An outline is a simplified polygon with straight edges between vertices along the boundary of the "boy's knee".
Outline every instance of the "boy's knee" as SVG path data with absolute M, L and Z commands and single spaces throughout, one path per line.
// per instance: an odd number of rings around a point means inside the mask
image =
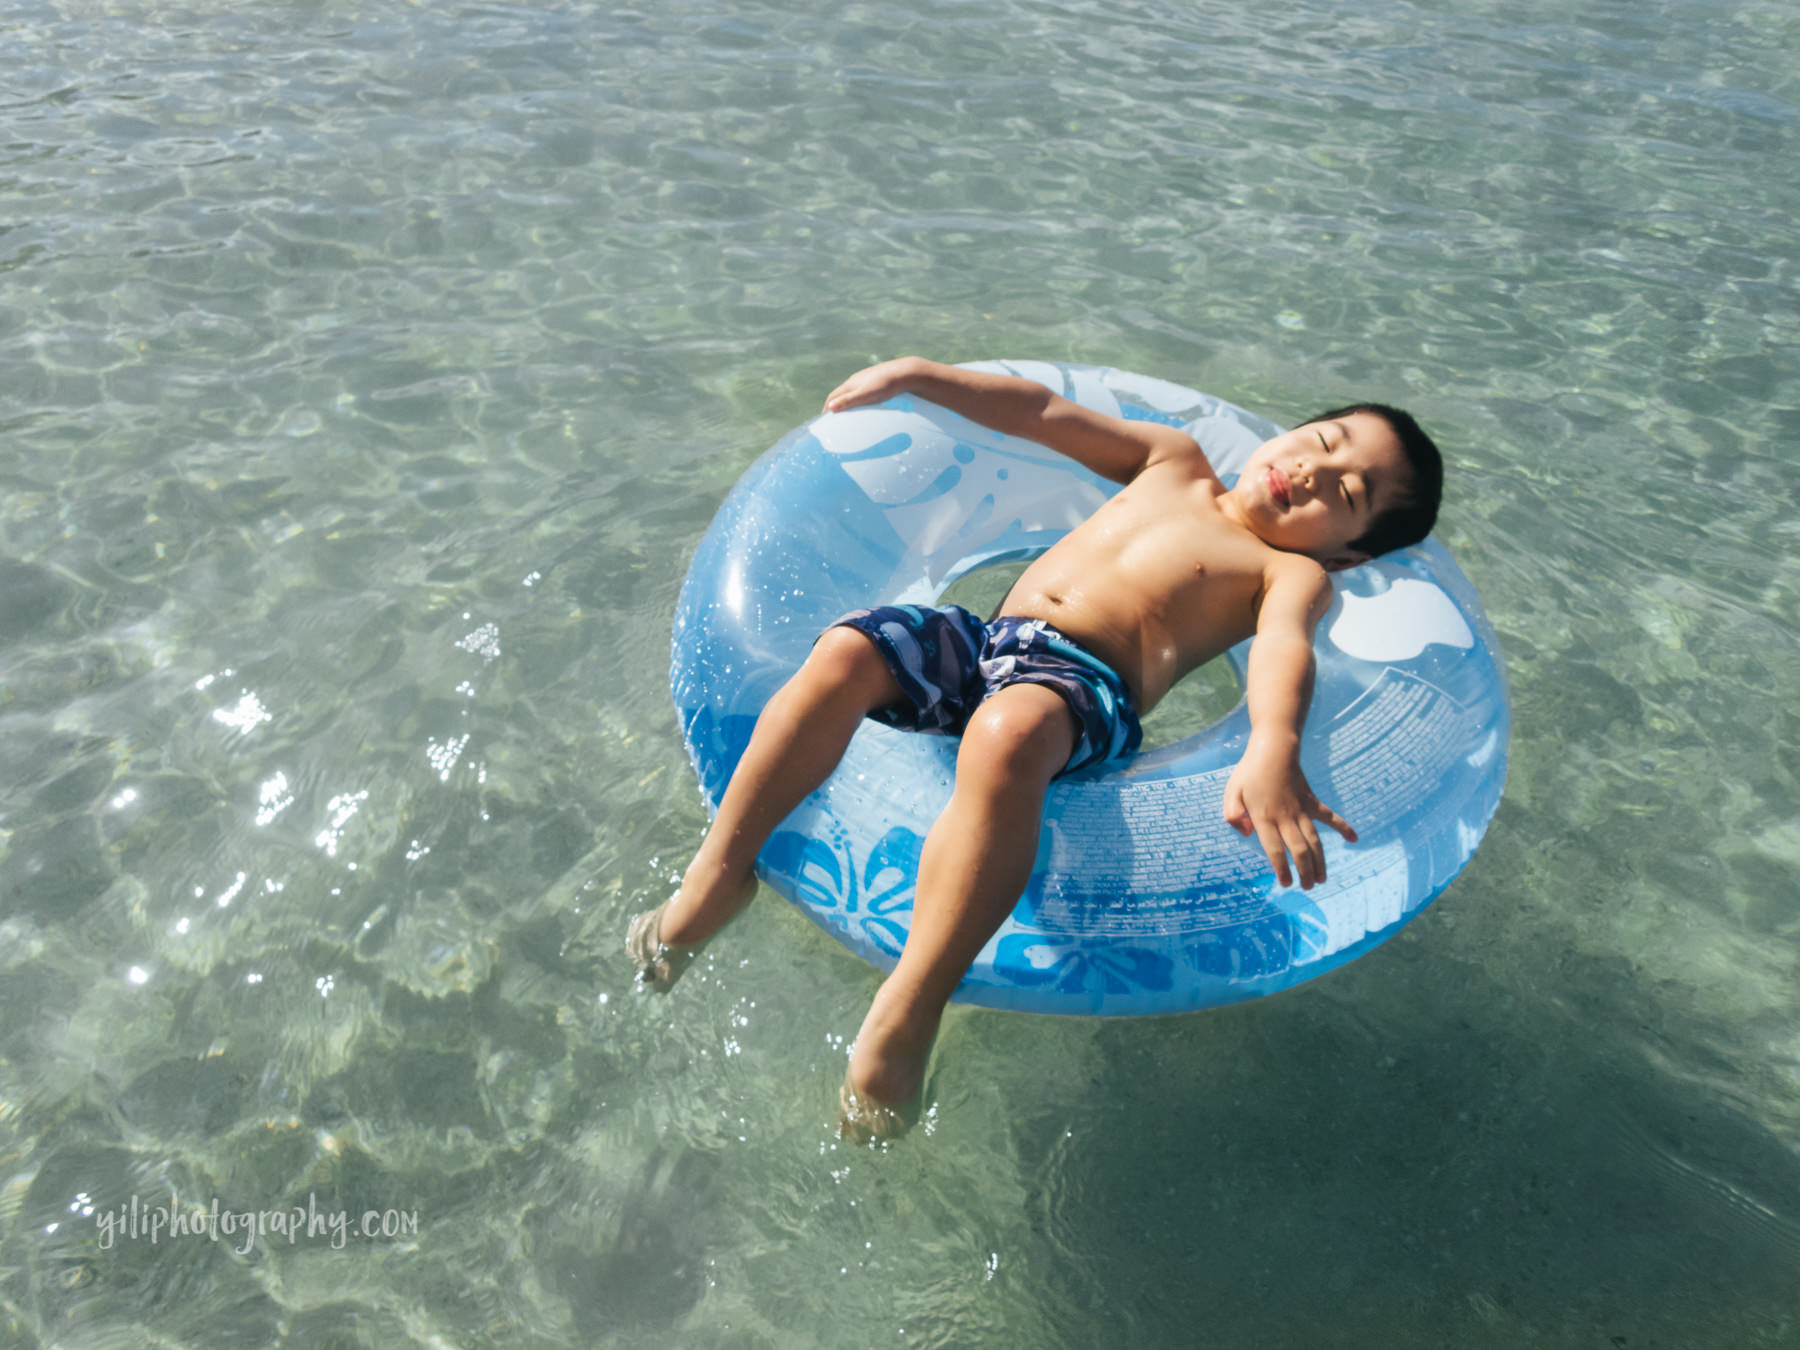
M 1013 778 L 1053 776 L 1067 761 L 1076 744 L 1072 713 L 1061 696 L 1039 685 L 1014 685 L 985 701 L 969 721 L 963 733 L 958 768 L 959 777 L 964 771 L 964 755 L 975 765 Z
M 860 693 L 884 703 L 899 691 L 882 654 L 872 639 L 857 629 L 845 626 L 828 628 L 816 641 L 802 668 L 812 677 L 830 686 Z

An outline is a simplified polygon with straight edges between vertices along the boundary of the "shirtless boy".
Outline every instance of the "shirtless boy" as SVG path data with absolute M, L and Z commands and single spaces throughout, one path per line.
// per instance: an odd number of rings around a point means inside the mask
M 1035 860 L 1044 792 L 1057 775 L 1136 750 L 1139 720 L 1186 674 L 1253 634 L 1246 683 L 1252 734 L 1224 794 L 1226 821 L 1260 843 L 1281 883 L 1309 888 L 1326 876 L 1316 821 L 1355 841 L 1354 829 L 1314 795 L 1299 766 L 1299 741 L 1313 674 L 1312 631 L 1332 599 L 1327 574 L 1424 539 L 1434 522 L 1443 476 L 1437 449 L 1407 413 L 1370 403 L 1325 414 L 1262 444 L 1228 491 L 1193 438 L 1175 427 L 1103 416 L 1028 381 L 904 357 L 857 372 L 829 395 L 824 409 L 838 412 L 909 392 L 992 428 L 1041 443 L 1126 486 L 1026 569 L 987 628 L 962 610 L 860 610 L 825 630 L 799 671 L 766 705 L 708 833 L 672 899 L 633 920 L 627 943 L 645 984 L 666 988 L 691 957 L 755 892 L 753 861 L 776 826 L 831 773 L 865 715 L 910 728 L 961 733 L 952 798 L 923 843 L 909 940 L 859 1028 L 840 1099 L 847 1131 L 862 1136 L 895 1134 L 921 1088 L 929 1050 L 946 1003 L 969 965 L 1019 899 Z

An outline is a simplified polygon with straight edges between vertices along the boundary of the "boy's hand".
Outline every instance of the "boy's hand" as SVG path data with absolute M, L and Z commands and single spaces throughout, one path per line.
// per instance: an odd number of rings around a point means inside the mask
M 1352 844 L 1358 839 L 1354 828 L 1316 798 L 1300 769 L 1297 752 L 1257 745 L 1253 735 L 1252 743 L 1228 781 L 1224 798 L 1224 819 L 1243 835 L 1256 834 L 1282 886 L 1292 885 L 1287 855 L 1291 852 L 1302 890 L 1326 879 L 1324 856 L 1314 820 L 1326 822 Z
M 918 358 L 903 357 L 866 368 L 847 379 L 828 395 L 824 404 L 824 412 L 835 412 L 883 401 L 905 391 L 910 378 L 917 374 L 922 364 Z

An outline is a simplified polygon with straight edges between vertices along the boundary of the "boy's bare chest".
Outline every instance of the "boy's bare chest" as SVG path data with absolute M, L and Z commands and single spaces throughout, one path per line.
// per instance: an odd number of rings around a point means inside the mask
M 1216 488 L 1189 480 L 1155 483 L 1146 474 L 1123 489 L 1026 571 L 1007 600 L 1006 612 L 1046 618 L 1120 668 L 1146 711 L 1176 679 L 1253 634 L 1257 602 L 1270 550 L 1223 516 L 1215 504 Z
M 1157 484 L 1138 482 L 1116 495 L 1065 542 L 1076 544 L 1092 564 L 1117 571 L 1141 595 L 1146 607 L 1173 618 L 1199 607 L 1206 615 L 1188 614 L 1188 623 L 1199 622 L 1209 630 L 1221 622 L 1228 627 L 1243 626 L 1246 635 L 1254 628 L 1254 605 L 1263 583 L 1269 548 L 1223 516 L 1205 485 L 1189 483 Z

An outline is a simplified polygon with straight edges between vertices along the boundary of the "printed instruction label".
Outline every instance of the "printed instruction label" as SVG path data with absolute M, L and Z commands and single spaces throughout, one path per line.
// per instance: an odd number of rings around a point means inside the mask
M 1233 765 L 1183 778 L 1064 785 L 1044 826 L 1049 838 L 1047 877 L 1035 917 L 1044 930 L 1079 937 L 1172 935 L 1226 929 L 1262 920 L 1283 906 L 1282 895 L 1270 893 L 1268 862 L 1257 842 L 1241 837 L 1221 820 L 1224 791 Z M 1390 668 L 1334 721 L 1325 740 L 1332 781 L 1313 786 L 1367 837 L 1429 802 L 1453 765 L 1468 752 L 1471 713 L 1443 690 L 1409 672 Z M 1305 903 L 1323 909 L 1328 924 L 1338 908 L 1360 933 L 1395 922 L 1405 902 L 1406 849 L 1397 843 L 1345 850 L 1325 885 L 1307 894 Z
M 1332 804 L 1349 819 L 1359 807 L 1365 816 L 1371 811 L 1386 819 L 1359 824 L 1359 828 L 1374 829 L 1431 795 L 1448 768 L 1467 753 L 1471 717 L 1465 708 L 1441 689 L 1415 675 L 1391 667 L 1335 721 L 1327 739 L 1327 759 L 1333 767 L 1331 788 L 1340 800 Z

